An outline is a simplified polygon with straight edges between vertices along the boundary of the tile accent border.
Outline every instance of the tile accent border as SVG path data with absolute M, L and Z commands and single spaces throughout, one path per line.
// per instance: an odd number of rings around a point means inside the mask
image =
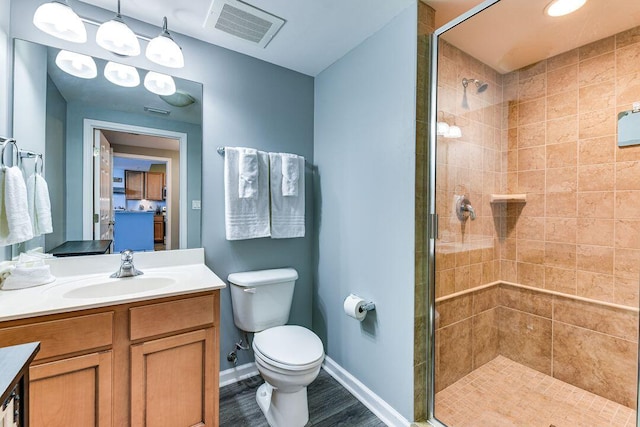
M 407 420 L 386 402 L 327 355 L 323 364 L 324 370 L 330 375 L 357 399 L 363 404 L 383 422 L 388 426 L 393 427 L 410 427 L 411 423 Z

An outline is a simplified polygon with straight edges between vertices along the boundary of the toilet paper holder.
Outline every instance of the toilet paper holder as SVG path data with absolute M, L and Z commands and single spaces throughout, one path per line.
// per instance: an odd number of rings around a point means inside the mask
M 371 302 L 367 302 L 367 303 L 363 305 L 358 309 L 360 312 L 369 311 L 375 310 L 375 303 Z

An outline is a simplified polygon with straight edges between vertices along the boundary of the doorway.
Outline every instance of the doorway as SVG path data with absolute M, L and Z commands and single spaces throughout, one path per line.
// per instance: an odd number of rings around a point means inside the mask
M 178 249 L 186 247 L 187 226 L 186 219 L 186 167 L 187 135 L 182 133 L 122 124 L 85 119 L 84 126 L 83 209 L 83 239 L 88 240 L 99 239 L 101 234 L 96 219 L 101 215 L 95 215 L 100 209 L 100 193 L 101 181 L 99 167 L 106 152 L 98 146 L 99 139 L 93 136 L 98 131 L 105 135 L 111 146 L 110 157 L 136 159 L 146 162 L 148 168 L 164 168 L 166 174 L 160 186 L 161 197 L 155 196 L 156 199 L 164 199 L 164 206 L 160 200 L 145 199 L 145 178 L 150 178 L 150 182 L 158 181 L 156 176 L 163 173 L 156 170 L 139 171 L 145 175 L 138 175 L 141 194 L 132 196 L 128 198 L 117 188 L 114 202 L 113 191 L 109 192 L 111 219 L 113 224 L 116 211 L 112 208 L 119 207 L 121 211 L 133 212 L 135 207 L 139 213 L 141 205 L 144 211 L 150 211 L 155 214 L 156 208 L 160 208 L 161 216 L 164 211 L 167 221 L 163 225 L 165 238 L 152 240 L 154 248 Z M 113 176 L 108 188 L 126 186 L 126 176 Z M 155 243 L 164 244 L 155 247 Z

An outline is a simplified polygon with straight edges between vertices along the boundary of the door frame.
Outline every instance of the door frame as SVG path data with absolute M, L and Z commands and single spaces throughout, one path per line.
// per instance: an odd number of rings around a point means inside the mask
M 188 229 L 187 218 L 187 149 L 188 141 L 186 133 L 119 123 L 84 118 L 83 123 L 83 192 L 82 196 L 83 214 L 83 240 L 94 240 L 94 234 L 93 215 L 95 207 L 94 199 L 95 183 L 95 167 L 99 159 L 99 150 L 95 152 L 94 130 L 98 129 L 141 134 L 175 139 L 179 140 L 179 183 L 180 190 L 179 203 L 179 249 L 187 248 L 187 233 Z
M 172 159 L 165 157 L 123 153 L 114 153 L 112 157 L 131 158 L 136 159 L 157 161 L 166 164 L 165 178 L 168 185 L 166 185 L 166 210 L 167 214 L 165 224 L 166 229 L 165 238 L 166 236 L 165 244 L 167 248 L 171 247 L 171 218 L 172 213 L 171 204 L 172 186 L 170 185 L 172 177 L 171 173 Z

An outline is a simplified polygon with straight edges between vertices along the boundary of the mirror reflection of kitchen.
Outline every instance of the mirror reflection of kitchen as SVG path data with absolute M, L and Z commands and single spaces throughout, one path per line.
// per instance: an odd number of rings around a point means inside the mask
M 100 177 L 99 194 L 93 196 L 100 199 L 100 212 L 93 217 L 100 219 L 95 229 L 102 240 L 113 240 L 112 251 L 117 253 L 125 249 L 131 249 L 135 251 L 152 251 L 165 250 L 173 247 L 170 229 L 170 214 L 178 212 L 178 189 L 171 188 L 172 165 L 179 165 L 179 140 L 155 136 L 108 130 L 96 130 L 96 136 L 101 148 Z

